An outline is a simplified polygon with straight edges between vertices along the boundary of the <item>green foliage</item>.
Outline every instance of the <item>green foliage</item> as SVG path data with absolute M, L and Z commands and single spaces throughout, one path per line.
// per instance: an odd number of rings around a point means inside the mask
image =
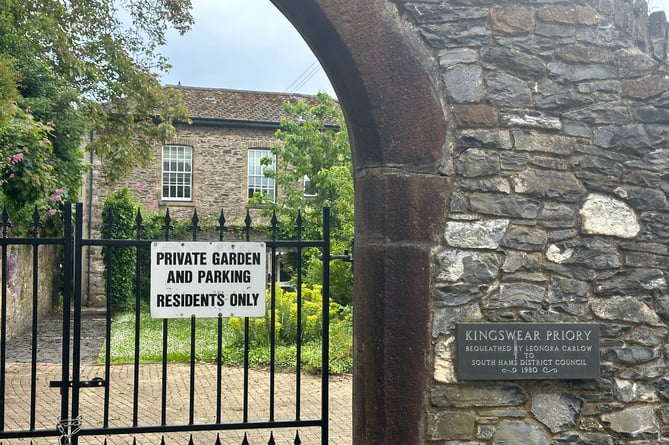
M 141 217 L 141 230 L 139 234 L 142 239 L 165 240 L 165 220 L 166 212 L 160 211 L 148 211 L 131 189 L 127 187 L 120 187 L 106 199 L 103 207 L 101 232 L 104 238 L 112 237 L 116 239 L 136 239 L 138 234 L 137 227 L 137 216 Z M 110 250 L 112 257 L 112 281 L 111 286 L 113 308 L 123 310 L 133 306 L 135 301 L 135 268 L 139 267 L 139 293 L 147 303 L 150 287 L 150 251 L 148 247 L 131 248 L 121 247 L 115 247 Z M 190 219 L 178 220 L 170 220 L 169 240 L 190 240 L 192 236 Z M 113 231 L 109 230 L 108 221 L 110 208 L 112 212 Z M 106 260 L 107 249 L 103 249 L 103 260 Z M 202 223 L 207 222 L 204 217 Z
M 136 247 L 104 247 L 102 253 L 105 260 L 105 272 L 107 273 L 111 264 L 111 283 L 109 283 L 111 295 L 111 303 L 113 308 L 123 310 L 134 306 L 136 257 Z M 139 207 L 139 203 L 126 186 L 118 189 L 107 198 L 104 203 L 102 216 L 103 224 L 101 231 L 103 238 L 126 239 L 135 239 L 135 221 L 136 213 Z M 110 256 L 110 262 L 106 259 Z
M 151 212 L 146 210 L 130 188 L 122 187 L 115 190 L 105 201 L 103 206 L 102 217 L 103 224 L 101 230 L 102 236 L 106 238 L 123 239 L 137 239 L 137 216 L 142 217 L 142 229 L 139 235 L 144 239 L 152 239 L 161 240 L 165 238 L 164 226 L 165 222 L 165 212 Z M 106 254 L 111 254 L 112 277 L 111 284 L 111 299 L 113 308 L 122 310 L 135 306 L 135 269 L 139 266 L 140 280 L 140 295 L 148 300 L 150 281 L 150 253 L 148 248 L 122 247 L 115 247 L 111 249 L 104 248 L 102 254 L 107 269 Z M 170 239 L 185 239 L 190 221 L 171 221 Z M 110 210 L 114 230 L 110 230 L 109 222 Z
M 279 195 L 275 202 L 264 199 L 253 201 L 268 206 L 264 213 L 267 217 L 275 210 L 282 227 L 294 227 L 298 210 L 304 221 L 303 238 L 320 239 L 322 235 L 321 210 L 323 206 L 331 206 L 331 250 L 335 255 L 350 249 L 354 234 L 354 194 L 351 153 L 345 121 L 341 108 L 328 94 L 320 92 L 315 104 L 308 104 L 304 101 L 284 104 L 283 109 L 286 116 L 280 120 L 281 127 L 274 136 L 282 143 L 271 148 L 277 158 L 276 169 L 266 169 L 265 175 L 274 178 L 279 188 Z M 352 302 L 352 276 L 350 263 L 331 262 L 331 298 L 344 306 Z M 320 283 L 322 266 L 318 258 L 319 252 L 311 251 L 309 255 L 307 276 L 310 284 Z M 309 178 L 315 191 L 314 196 L 304 196 L 304 176 Z M 294 233 L 286 233 L 285 236 L 294 236 Z
M 8 209 L 16 227 L 20 229 L 25 228 L 36 204 L 42 199 L 46 199 L 57 187 L 56 173 L 52 162 L 53 148 L 48 137 L 50 127 L 34 119 L 32 115 L 16 108 L 12 117 L 0 134 L 0 200 Z
M 98 129 L 97 138 L 87 147 L 103 160 L 103 170 L 108 183 L 115 183 L 125 178 L 137 165 L 148 166 L 153 158 L 153 148 L 156 141 L 164 142 L 173 139 L 177 133 L 171 122 L 176 120 L 187 121 L 188 112 L 180 92 L 172 88 L 162 88 L 153 76 L 147 75 L 141 88 L 130 101 L 125 95 L 120 100 L 111 98 L 113 113 L 109 112 L 107 107 L 91 103 L 90 112 Z
M 83 164 L 83 142 L 87 129 L 85 118 L 81 111 L 72 105 L 76 102 L 77 93 L 73 90 L 64 87 L 58 89 L 52 88 L 53 83 L 49 88 L 43 88 L 50 96 L 36 97 L 23 97 L 19 102 L 19 106 L 23 109 L 29 109 L 37 121 L 49 123 L 49 131 L 47 136 L 52 146 L 52 151 L 48 161 L 53 167 L 56 182 L 58 187 L 67 189 L 70 193 L 74 192 L 71 198 L 76 199 L 82 184 L 83 172 L 85 168 Z M 47 83 L 51 79 L 45 79 Z
M 167 61 L 158 50 L 165 42 L 165 33 L 171 26 L 182 33 L 188 30 L 193 20 L 190 14 L 191 0 L 161 0 L 150 2 L 123 0 L 115 2 L 96 0 L 80 2 L 0 0 L 0 135 L 5 145 L 19 146 L 21 141 L 15 137 L 29 132 L 35 127 L 31 119 L 44 126 L 51 150 L 43 164 L 52 167 L 52 171 L 38 171 L 33 167 L 28 167 L 35 186 L 28 192 L 19 187 L 4 190 L 7 200 L 17 207 L 32 207 L 36 201 L 26 201 L 39 194 L 38 199 L 46 199 L 57 187 L 68 190 L 71 198 L 76 200 L 84 169 L 82 143 L 88 141 L 88 148 L 100 156 L 106 178 L 112 183 L 127 175 L 132 167 L 148 162 L 151 157 L 148 148 L 153 142 L 161 142 L 174 136 L 173 119 L 187 120 L 187 111 L 179 93 L 161 88 L 156 72 L 163 72 L 169 69 Z M 22 123 L 28 128 L 21 130 L 16 126 Z
M 165 223 L 166 211 L 148 211 L 143 205 L 141 209 L 141 214 L 143 218 L 143 224 L 144 228 L 142 234 L 142 238 L 156 240 L 165 240 Z M 190 219 L 185 219 L 175 220 L 170 217 L 170 221 L 169 240 L 192 240 L 192 234 L 191 227 L 192 223 Z M 205 224 L 204 217 L 199 224 Z
M 352 311 L 350 307 L 343 307 L 331 303 L 329 373 L 334 374 L 349 373 L 352 369 Z M 276 335 L 281 337 L 277 342 L 275 353 L 275 364 L 278 369 L 293 370 L 296 364 L 296 314 L 295 293 L 286 292 L 278 295 L 277 317 L 281 326 Z M 321 348 L 320 289 L 304 289 L 310 300 L 305 302 L 303 309 L 306 315 L 303 319 L 303 326 L 308 327 L 303 335 L 302 354 L 302 369 L 308 372 L 320 373 L 322 369 Z M 111 363 L 130 363 L 134 362 L 135 314 L 134 309 L 114 315 L 111 332 Z M 140 362 L 159 362 L 162 358 L 163 319 L 151 319 L 147 304 L 143 301 L 140 312 Z M 237 318 L 223 320 L 222 327 L 223 348 L 221 360 L 224 365 L 237 366 L 244 362 L 244 320 Z M 191 319 L 168 319 L 168 348 L 167 357 L 169 361 L 188 362 L 190 358 Z M 195 322 L 196 361 L 217 361 L 218 320 L 213 318 L 199 318 Z M 267 338 L 269 318 L 248 318 L 256 339 L 250 343 L 249 360 L 251 366 L 267 366 L 270 362 L 270 351 Z M 102 350 L 101 359 L 105 356 Z
M 302 286 L 302 297 L 300 342 L 303 346 L 302 364 L 313 371 L 320 371 L 323 309 L 321 286 L 316 285 L 312 287 Z M 330 333 L 330 372 L 336 373 L 349 372 L 352 367 L 352 312 L 350 306 L 343 306 L 331 301 L 329 305 Z M 275 302 L 275 340 L 278 350 L 294 352 L 287 355 L 288 365 L 295 362 L 295 351 L 298 335 L 298 315 L 297 292 L 287 292 L 277 287 Z M 268 351 L 271 331 L 271 303 L 268 292 L 266 304 L 267 310 L 264 317 L 249 318 L 249 341 L 252 349 L 260 352 L 259 362 L 269 363 L 269 358 L 262 355 L 263 351 Z M 243 318 L 233 317 L 228 320 L 229 334 L 226 344 L 226 350 L 239 350 L 243 347 L 245 335 L 245 323 Z
M 25 218 L 17 218 L 17 215 L 24 214 L 36 204 L 46 211 L 53 209 L 44 205 L 55 190 L 63 189 L 68 191 L 68 198 L 76 199 L 82 183 L 83 162 L 82 139 L 85 130 L 79 112 L 73 111 L 71 103 L 74 93 L 57 89 L 57 81 L 42 73 L 38 76 L 31 77 L 29 73 L 22 73 L 20 91 L 12 120 L 3 127 L 5 131 L 3 137 L 11 149 L 6 155 L 16 154 L 18 148 L 23 148 L 24 161 L 11 168 L 22 172 L 13 171 L 17 178 L 24 178 L 22 185 L 19 181 L 7 181 L 15 187 L 4 187 L 5 201 L 9 207 L 14 209 L 13 218 L 18 225 L 25 224 Z M 49 94 L 52 96 L 30 97 L 33 93 Z M 2 178 L 8 180 L 8 175 Z
M 327 204 L 333 207 L 334 226 L 340 226 L 339 222 L 346 220 L 353 214 L 351 199 L 353 194 L 351 154 L 346 127 L 342 112 L 337 103 L 325 93 L 318 93 L 317 104 L 310 106 L 306 102 L 284 103 L 283 110 L 286 116 L 280 120 L 281 127 L 274 136 L 282 143 L 272 147 L 272 152 L 278 157 L 275 171 L 266 170 L 266 175 L 274 177 L 282 195 L 273 203 L 266 203 L 279 213 L 280 217 L 294 221 L 297 211 L 301 210 L 303 218 L 308 222 L 319 220 L 321 208 Z M 316 192 L 315 196 L 304 196 L 303 181 L 305 175 L 309 178 Z M 319 236 L 318 232 L 313 233 L 307 228 L 306 236 Z
M 4 128 L 12 117 L 16 109 L 15 101 L 18 97 L 18 92 L 17 88 L 18 80 L 18 75 L 11 65 L 7 58 L 0 54 L 0 136 L 2 133 Z
M 275 305 L 275 331 L 277 344 L 284 345 L 291 345 L 296 343 L 297 335 L 297 292 L 286 292 L 277 287 Z M 306 343 L 322 340 L 322 295 L 320 286 L 315 286 L 313 290 L 303 285 L 302 295 L 301 342 Z M 270 341 L 271 317 L 271 303 L 268 292 L 266 304 L 267 308 L 265 316 L 251 319 L 250 328 L 250 341 L 259 346 L 268 346 Z M 244 337 L 244 318 L 232 317 L 228 322 L 234 334 L 233 344 L 238 346 L 243 345 Z M 338 304 L 332 303 L 335 312 Z
M 43 236 L 57 236 L 63 233 L 65 215 L 64 214 L 64 203 L 70 201 L 70 196 L 68 190 L 63 188 L 59 188 L 49 195 L 49 197 L 40 199 L 36 207 L 40 215 L 40 220 L 42 224 L 41 232 Z

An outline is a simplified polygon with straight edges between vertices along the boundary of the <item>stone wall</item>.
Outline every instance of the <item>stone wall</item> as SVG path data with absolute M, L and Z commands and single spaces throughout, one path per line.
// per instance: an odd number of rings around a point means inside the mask
M 269 148 L 276 143 L 273 127 L 257 128 L 245 126 L 193 125 L 177 124 L 178 137 L 172 142 L 193 146 L 193 201 L 161 201 L 161 166 L 162 146 L 156 145 L 153 160 L 148 167 L 138 166 L 132 173 L 125 184 L 133 190 L 136 196 L 148 210 L 163 212 L 168 209 L 174 222 L 190 220 L 195 209 L 202 227 L 216 227 L 222 209 L 228 227 L 243 226 L 248 205 L 247 192 L 247 150 L 251 148 Z M 111 192 L 105 186 L 98 159 L 94 159 L 92 172 L 93 188 L 84 187 L 85 237 L 99 238 L 102 221 L 101 215 L 105 197 Z M 84 264 L 90 264 L 90 272 L 85 274 L 83 286 L 85 302 L 98 305 L 104 303 L 105 286 L 104 269 L 100 248 L 91 247 L 85 254 Z M 257 226 L 260 209 L 250 208 L 250 214 Z M 90 224 L 88 217 L 90 211 Z
M 6 335 L 9 339 L 31 328 L 33 321 L 32 317 L 33 311 L 33 251 L 31 247 L 26 245 L 13 245 L 7 247 L 7 264 L 5 270 L 7 274 L 7 297 L 6 301 L 7 315 Z M 41 245 L 38 251 L 38 262 L 39 266 L 38 275 L 39 282 L 37 286 L 37 309 L 39 318 L 49 313 L 58 302 L 61 282 L 60 273 L 61 254 L 62 249 L 55 246 Z
M 161 201 L 161 146 L 156 146 L 153 155 L 153 160 L 148 167 L 138 166 L 129 176 L 124 184 L 131 188 L 139 200 L 150 210 L 165 210 L 169 208 L 171 215 L 182 219 L 191 217 L 195 208 L 199 217 L 218 219 L 221 210 L 224 210 L 228 224 L 242 224 L 246 213 L 247 201 L 247 150 L 251 148 L 268 148 L 276 144 L 273 128 L 253 128 L 207 125 L 194 125 L 176 124 L 178 136 L 172 143 L 193 146 L 193 197 L 191 201 Z M 98 160 L 93 160 L 92 222 L 92 236 L 98 237 L 101 221 L 100 217 L 105 198 L 111 192 L 105 187 Z
M 628 0 L 500 1 L 425 0 L 418 2 L 395 1 L 400 14 L 421 37 L 439 65 L 443 99 L 449 120 L 449 158 L 445 159 L 440 173 L 450 179 L 452 189 L 441 244 L 434 252 L 433 291 L 433 380 L 429 394 L 426 441 L 437 444 L 572 444 L 669 443 L 669 346 L 669 267 L 669 70 L 667 66 L 667 22 L 662 11 L 649 16 L 645 2 Z M 454 372 L 455 325 L 459 322 L 578 322 L 599 323 L 601 331 L 601 379 L 565 381 L 494 381 L 486 383 L 459 381 Z
M 153 209 L 170 209 L 170 215 L 189 219 L 197 208 L 199 218 L 207 218 L 211 221 L 217 221 L 221 210 L 225 211 L 227 224 L 243 224 L 247 206 L 247 151 L 251 148 L 268 148 L 276 144 L 273 128 L 259 129 L 236 127 L 194 125 L 177 125 L 178 136 L 173 143 L 188 145 L 193 147 L 193 198 L 191 202 L 167 201 L 160 201 L 161 173 L 161 147 L 157 147 L 154 154 L 156 161 L 148 168 L 138 168 L 130 177 L 128 181 L 137 192 L 144 204 Z

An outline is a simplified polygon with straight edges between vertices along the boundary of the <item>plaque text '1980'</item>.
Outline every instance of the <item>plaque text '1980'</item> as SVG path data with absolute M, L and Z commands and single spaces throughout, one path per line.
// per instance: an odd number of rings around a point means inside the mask
M 537 323 L 463 323 L 457 325 L 457 371 L 459 380 L 584 379 L 599 378 L 599 325 L 595 324 Z

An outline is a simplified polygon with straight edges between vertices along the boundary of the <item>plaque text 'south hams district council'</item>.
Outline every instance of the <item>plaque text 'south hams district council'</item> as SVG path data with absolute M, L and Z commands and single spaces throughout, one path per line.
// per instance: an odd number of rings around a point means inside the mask
M 463 323 L 457 325 L 456 339 L 457 347 L 457 372 L 459 380 L 523 380 L 546 379 L 594 379 L 600 376 L 599 324 L 531 323 Z

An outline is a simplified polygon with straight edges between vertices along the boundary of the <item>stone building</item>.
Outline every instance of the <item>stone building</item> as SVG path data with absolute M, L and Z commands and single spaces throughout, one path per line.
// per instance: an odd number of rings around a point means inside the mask
M 273 134 L 278 128 L 284 102 L 309 101 L 314 97 L 303 95 L 177 86 L 170 86 L 181 92 L 189 109 L 191 123 L 176 123 L 177 135 L 173 141 L 155 147 L 152 163 L 147 167 L 138 167 L 129 177 L 126 184 L 149 210 L 168 210 L 174 220 L 189 220 L 196 209 L 201 227 L 216 227 L 222 210 L 228 227 L 241 226 L 248 210 L 257 223 L 260 209 L 249 205 L 249 199 L 256 191 L 274 196 L 278 193 L 273 180 L 264 176 L 261 158 L 271 157 L 270 148 L 278 143 Z M 101 213 L 104 199 L 109 193 L 99 172 L 99 163 L 92 159 L 93 167 L 84 187 L 85 219 L 89 237 L 97 237 L 102 223 Z M 104 294 L 104 281 L 101 276 L 102 268 L 98 254 L 92 253 L 90 257 L 90 280 L 84 284 L 85 294 L 91 298 Z
M 669 270 L 669 71 L 667 67 L 667 22 L 663 11 L 649 14 L 645 0 L 371 0 L 344 2 L 333 0 L 272 0 L 306 39 L 330 77 L 348 123 L 355 167 L 356 213 L 354 308 L 353 444 L 474 444 L 478 445 L 657 444 L 669 442 Z M 480 382 L 458 373 L 457 328 L 465 322 L 495 324 L 584 323 L 600 327 L 600 376 L 586 379 L 496 379 Z
M 669 70 L 667 66 L 667 21 L 663 11 L 649 14 L 645 0 L 303 0 L 271 0 L 299 30 L 329 75 L 347 120 L 353 152 L 356 198 L 353 435 L 353 444 L 472 444 L 481 445 L 652 444 L 669 443 L 669 177 Z M 585 379 L 495 379 L 481 383 L 457 372 L 457 326 L 467 323 L 500 324 L 580 323 L 599 326 L 599 377 Z

